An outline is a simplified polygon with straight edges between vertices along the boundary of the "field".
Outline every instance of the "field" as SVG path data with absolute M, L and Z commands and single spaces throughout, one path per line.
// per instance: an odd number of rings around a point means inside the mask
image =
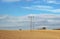
M 30 31 L 28 30 L 24 31 L 14 30 L 0 30 L 0 39 L 60 39 L 60 31 L 58 30 L 36 30 L 32 31 L 34 30 Z

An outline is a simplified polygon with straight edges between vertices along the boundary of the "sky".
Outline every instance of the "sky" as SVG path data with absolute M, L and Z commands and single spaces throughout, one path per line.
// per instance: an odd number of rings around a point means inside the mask
M 18 16 L 30 14 L 59 14 L 60 12 L 60 0 L 0 0 L 0 14 L 3 15 L 8 14 L 6 15 L 11 15 Z
M 60 27 L 60 16 L 59 16 L 60 15 L 60 0 L 0 0 L 0 29 L 8 29 L 9 30 L 11 29 L 11 30 L 16 30 L 22 28 L 22 29 L 30 29 L 29 26 L 30 25 L 30 18 L 28 18 L 28 16 L 36 16 L 34 18 L 35 21 L 34 22 L 35 22 L 35 24 L 33 23 L 35 27 L 35 30 L 37 28 L 46 26 L 45 27 L 48 27 L 49 29 L 58 27 L 59 28 Z M 38 21 L 40 21 L 38 22 Z M 36 26 L 38 26 L 36 27 Z M 37 21 L 38 20 L 38 21 Z

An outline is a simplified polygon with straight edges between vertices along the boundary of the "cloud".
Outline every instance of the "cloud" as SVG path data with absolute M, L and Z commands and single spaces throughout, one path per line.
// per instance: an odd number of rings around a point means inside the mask
M 35 5 L 35 6 L 23 7 L 22 8 L 30 10 L 35 10 L 46 11 L 54 13 L 60 13 L 60 9 L 55 9 L 54 7 L 50 6 L 45 6 L 39 5 Z
M 56 4 L 60 4 L 60 2 L 56 0 L 0 0 L 3 2 L 18 2 L 23 1 L 28 2 L 32 2 L 36 4 L 39 3 L 40 4 L 42 2 L 46 2 L 44 3 L 48 2 L 46 3 Z
M 30 2 L 31 1 L 35 1 L 33 0 L 26 0 L 24 1 Z
M 33 0 L 2 0 L 2 2 L 15 2 L 26 1 L 26 2 L 35 1 Z
M 41 4 L 42 0 L 37 0 L 32 3 L 36 4 Z
M 20 0 L 2 0 L 2 2 L 18 2 L 22 0 Z
M 46 10 L 54 8 L 49 6 L 44 6 L 36 5 L 36 6 L 24 7 L 22 7 L 26 9 L 37 10 Z
M 56 10 L 51 10 L 51 11 L 56 13 L 60 13 L 60 9 L 54 9 Z
M 0 18 L 1 19 L 3 19 L 7 17 L 9 15 L 4 15 L 6 16 L 1 15 Z
M 13 16 L 5 16 L 7 15 L 3 16 L 5 15 L 1 16 L 0 17 L 0 27 L 5 28 L 3 27 L 8 27 L 6 28 L 11 27 L 10 29 L 15 26 L 15 27 L 20 27 L 18 26 L 23 27 L 30 27 L 30 22 L 31 20 L 29 19 L 32 19 L 28 17 L 31 16 L 31 17 L 34 16 L 34 18 L 32 18 L 33 22 L 32 20 L 32 25 L 36 26 L 34 27 L 40 27 L 45 26 L 49 27 L 47 26 L 52 27 L 54 28 L 55 26 L 55 28 L 60 26 L 60 16 L 59 15 L 47 14 L 28 14 L 30 15 L 22 16 L 17 16 L 19 17 Z M 34 22 L 35 22 L 35 23 L 34 24 Z M 18 29 L 19 28 L 17 28 L 17 29 Z
M 60 2 L 57 0 L 44 0 L 45 2 L 53 4 L 60 4 Z

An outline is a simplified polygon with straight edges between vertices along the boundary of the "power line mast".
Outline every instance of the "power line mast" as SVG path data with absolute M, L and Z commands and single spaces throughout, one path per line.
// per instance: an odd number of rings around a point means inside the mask
M 28 16 L 28 17 L 30 20 L 30 30 L 33 30 L 34 28 L 34 23 L 33 25 L 34 17 L 35 16 Z

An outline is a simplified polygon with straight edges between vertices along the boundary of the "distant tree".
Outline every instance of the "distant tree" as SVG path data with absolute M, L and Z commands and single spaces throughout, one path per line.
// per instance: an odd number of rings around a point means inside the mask
M 18 29 L 21 30 L 23 29 Z
M 43 30 L 46 30 L 46 27 L 42 27 Z
M 46 27 L 41 27 L 43 28 L 38 28 L 38 30 L 46 30 Z

